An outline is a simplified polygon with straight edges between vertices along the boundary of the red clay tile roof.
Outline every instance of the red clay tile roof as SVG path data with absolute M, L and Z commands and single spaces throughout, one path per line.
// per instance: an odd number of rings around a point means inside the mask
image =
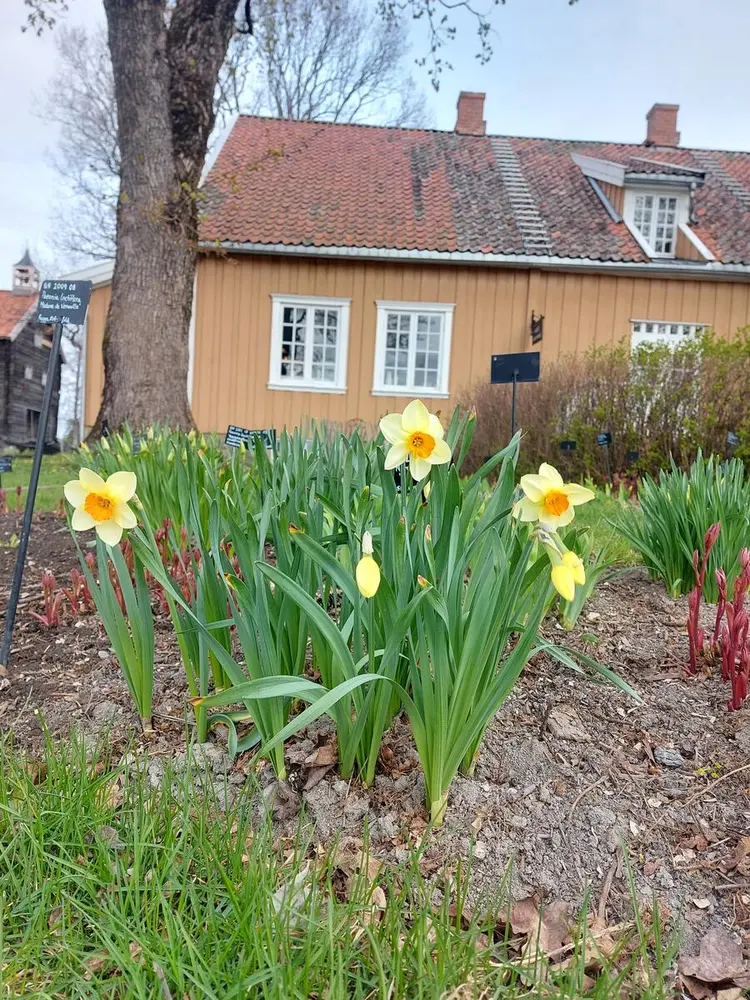
M 750 263 L 750 154 L 547 139 L 458 135 L 450 132 L 304 122 L 243 116 L 238 119 L 206 179 L 200 237 L 205 242 L 272 244 L 307 247 L 336 246 L 509 254 L 551 254 L 563 257 L 640 263 L 648 259 L 623 222 L 614 222 L 570 154 L 575 153 L 620 163 L 630 172 L 679 172 L 680 167 L 704 172 L 705 181 L 693 194 L 694 231 L 723 263 Z M 521 200 L 517 183 L 509 183 L 508 158 L 520 168 Z M 670 164 L 664 171 L 637 158 Z M 529 217 L 538 235 L 529 240 Z
M 36 302 L 36 296 L 20 295 L 14 295 L 10 290 L 0 290 L 0 339 L 9 338 L 19 323 L 29 314 L 29 319 Z

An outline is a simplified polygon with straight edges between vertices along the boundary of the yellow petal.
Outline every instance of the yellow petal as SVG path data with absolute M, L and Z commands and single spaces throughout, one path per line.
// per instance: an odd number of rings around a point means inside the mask
M 563 563 L 571 569 L 575 583 L 581 585 L 585 584 L 585 570 L 584 565 L 580 558 L 575 552 L 568 550 L 562 556 Z
M 133 472 L 124 470 L 116 472 L 109 476 L 106 482 L 107 493 L 113 500 L 121 502 L 126 502 L 131 499 L 135 493 L 137 485 L 137 479 Z
M 533 501 L 528 497 L 523 497 L 513 506 L 513 514 L 523 522 L 532 522 L 538 520 L 543 510 L 541 505 Z
M 128 529 L 134 528 L 137 523 L 137 519 L 134 513 L 126 503 L 118 502 L 115 506 L 113 515 L 113 519 L 121 528 Z
M 393 413 L 395 414 L 388 414 L 382 418 L 379 425 L 385 439 L 392 445 L 402 442 L 406 436 L 402 426 L 402 415 Z
M 554 587 L 563 599 L 571 602 L 575 596 L 575 583 L 572 570 L 566 565 L 561 563 L 552 567 L 551 574 L 551 580 Z
M 122 536 L 123 530 L 121 526 L 116 523 L 114 519 L 109 520 L 96 523 L 96 532 L 99 538 L 108 545 L 113 546 L 118 544 Z
M 540 502 L 548 491 L 554 488 L 554 484 L 548 479 L 542 475 L 528 474 L 521 477 L 520 485 L 527 497 L 536 502 Z
M 569 502 L 573 505 L 580 505 L 595 499 L 595 493 L 591 490 L 580 485 L 571 483 L 564 485 L 562 490 L 568 498 Z
M 438 417 L 434 414 L 429 413 L 429 434 L 436 440 L 442 440 L 444 437 L 444 429 Z
M 356 581 L 361 594 L 367 598 L 372 598 L 376 593 L 379 587 L 381 576 L 379 567 L 372 556 L 365 555 L 361 558 L 356 567 Z
M 79 507 L 84 504 L 88 492 L 78 480 L 71 480 L 64 485 L 64 496 L 73 507 Z
M 400 442 L 392 445 L 385 459 L 384 468 L 390 470 L 402 464 L 405 460 L 408 454 L 408 449 L 406 443 Z
M 544 527 L 554 530 L 567 525 L 573 521 L 575 514 L 574 509 L 571 505 L 566 511 L 559 515 L 550 514 L 544 507 L 540 505 L 539 512 L 539 523 Z
M 88 468 L 82 467 L 79 472 L 79 481 L 86 490 L 86 492 L 101 492 L 105 490 L 105 482 L 98 474 Z
M 71 521 L 72 528 L 77 531 L 84 531 L 95 527 L 97 522 L 83 509 L 80 507 L 74 510 Z
M 417 399 L 409 403 L 404 410 L 401 419 L 404 432 L 408 434 L 416 432 L 430 433 L 430 414 L 423 402 Z
M 434 448 L 427 460 L 432 465 L 443 464 L 451 461 L 451 450 L 447 442 L 441 439 L 436 439 Z
M 410 458 L 410 469 L 412 476 L 415 481 L 419 481 L 425 478 L 429 473 L 431 469 L 430 463 L 427 459 L 417 458 Z
M 547 463 L 541 463 L 539 470 L 539 475 L 544 477 L 550 481 L 554 486 L 559 487 L 563 486 L 563 480 L 561 475 L 554 467 Z

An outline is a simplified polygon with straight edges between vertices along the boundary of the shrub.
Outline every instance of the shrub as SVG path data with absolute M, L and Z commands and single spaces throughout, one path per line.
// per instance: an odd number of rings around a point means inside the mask
M 558 465 L 566 478 L 581 481 L 589 477 L 601 481 L 605 474 L 605 454 L 596 443 L 596 433 L 609 430 L 613 437 L 610 454 L 612 472 L 656 474 L 673 459 L 683 469 L 696 459 L 698 451 L 725 455 L 729 430 L 741 437 L 735 456 L 750 462 L 750 397 L 745 389 L 750 382 L 750 328 L 745 328 L 728 342 L 708 333 L 678 345 L 674 350 L 667 345 L 644 345 L 631 352 L 627 344 L 594 349 L 581 356 L 568 356 L 542 366 L 541 382 L 518 386 L 518 425 L 524 430 L 520 471 L 527 471 L 545 461 Z M 510 387 L 479 383 L 461 394 L 459 404 L 477 412 L 477 430 L 465 468 L 470 472 L 506 443 L 510 435 Z M 576 440 L 577 450 L 560 453 L 560 441 Z M 630 452 L 640 453 L 637 462 L 628 461 Z
M 673 461 L 671 471 L 662 473 L 657 481 L 647 476 L 642 482 L 639 494 L 640 508 L 628 508 L 619 520 L 620 531 L 641 556 L 652 577 L 664 580 L 672 597 L 689 594 L 695 583 L 693 553 L 704 549 L 704 538 L 712 524 L 721 522 L 721 532 L 710 554 L 704 584 L 704 596 L 713 604 L 718 598 L 715 569 L 724 568 L 730 588 L 740 571 L 738 554 L 750 535 L 750 476 L 746 476 L 742 462 L 738 458 L 724 464 L 714 457 L 705 460 L 700 453 L 687 473 L 681 472 Z

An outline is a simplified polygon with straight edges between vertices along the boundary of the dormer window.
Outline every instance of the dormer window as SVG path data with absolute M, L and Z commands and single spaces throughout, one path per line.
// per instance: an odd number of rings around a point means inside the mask
M 675 258 L 678 234 L 681 225 L 687 224 L 689 213 L 689 196 L 687 191 L 658 188 L 645 189 L 634 185 L 630 187 L 626 185 L 624 203 L 624 218 L 631 231 L 649 257 Z
M 663 256 L 674 256 L 676 236 L 677 196 L 661 196 L 650 194 L 636 194 L 634 200 L 633 223 L 635 227 L 652 247 L 654 255 Z

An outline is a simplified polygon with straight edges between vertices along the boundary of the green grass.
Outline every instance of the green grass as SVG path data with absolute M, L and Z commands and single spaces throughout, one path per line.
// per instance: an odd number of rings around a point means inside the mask
M 604 548 L 607 555 L 616 566 L 631 566 L 641 563 L 641 558 L 639 554 L 620 533 L 614 526 L 622 510 L 621 501 L 598 490 L 596 499 L 584 505 L 577 507 L 573 527 L 588 526 L 594 535 L 594 549 Z
M 79 465 L 76 451 L 43 456 L 35 509 L 39 511 L 52 511 L 58 506 L 63 494 L 62 488 L 65 482 L 76 476 Z M 22 506 L 26 500 L 26 492 L 30 478 L 33 455 L 30 451 L 13 457 L 13 472 L 2 474 L 2 486 L 6 491 L 7 503 L 10 510 L 15 511 L 17 502 L 16 487 L 20 485 L 23 489 Z
M 636 927 L 628 953 L 612 959 L 593 987 L 584 985 L 584 961 L 578 960 L 543 984 L 530 970 L 521 982 L 517 965 L 510 962 L 507 940 L 493 940 L 496 917 L 462 920 L 466 873 L 456 872 L 439 903 L 420 875 L 416 855 L 397 870 L 382 869 L 377 877 L 387 905 L 372 918 L 372 886 L 365 877 L 355 878 L 348 891 L 335 863 L 297 842 L 277 841 L 266 824 L 251 827 L 250 793 L 226 816 L 195 794 L 184 777 L 170 790 L 154 791 L 136 768 L 129 771 L 99 755 L 87 761 L 83 746 L 72 741 L 56 750 L 49 743 L 43 761 L 31 765 L 6 744 L 0 746 L 0 995 L 39 998 L 128 998 L 132 1000 L 266 998 L 277 1000 L 408 998 L 468 1000 L 473 997 L 624 998 L 655 1000 L 670 996 L 667 969 L 674 951 L 661 940 L 657 924 Z

